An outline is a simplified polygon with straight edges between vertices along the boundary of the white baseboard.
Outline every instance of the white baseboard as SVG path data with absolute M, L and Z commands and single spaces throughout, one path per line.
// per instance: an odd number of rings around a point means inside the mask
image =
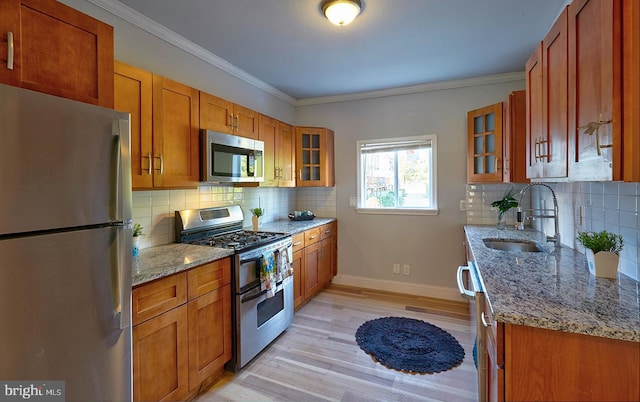
M 333 284 L 376 290 L 405 294 L 456 301 L 465 301 L 461 296 L 457 289 L 432 286 L 402 282 L 376 279 L 344 275 L 337 275 L 332 280 Z

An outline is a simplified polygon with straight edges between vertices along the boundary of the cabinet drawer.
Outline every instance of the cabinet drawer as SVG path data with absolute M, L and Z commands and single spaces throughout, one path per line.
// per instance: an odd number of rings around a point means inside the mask
M 292 240 L 293 252 L 295 252 L 301 250 L 305 247 L 305 233 L 303 232 L 304 233 L 299 233 L 292 235 Z
M 188 292 L 188 300 L 192 300 L 203 295 L 230 283 L 230 258 L 224 258 L 192 269 L 187 272 Z
M 317 242 L 320 240 L 320 227 L 310 229 L 304 232 L 305 243 L 305 247 L 309 247 L 308 246 Z
M 335 236 L 336 232 L 337 226 L 335 222 L 331 222 L 320 227 L 320 239 L 323 240 L 329 237 L 334 236 Z
M 183 272 L 134 288 L 132 292 L 132 324 L 135 325 L 154 317 L 187 302 L 187 286 L 186 273 Z

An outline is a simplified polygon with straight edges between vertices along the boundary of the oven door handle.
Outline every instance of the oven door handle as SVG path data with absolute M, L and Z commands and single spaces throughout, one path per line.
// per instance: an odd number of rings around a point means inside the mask
M 259 298 L 267 293 L 267 290 L 262 290 L 251 294 L 243 295 L 241 298 L 241 303 L 243 303 L 251 301 L 256 299 Z M 283 281 L 281 281 L 276 284 L 276 286 L 274 290 L 274 294 L 282 290 L 284 285 L 283 286 Z
M 247 262 L 258 261 L 262 259 L 263 258 L 262 255 L 261 255 L 254 257 L 245 259 L 241 259 L 240 262 L 241 265 L 247 263 Z

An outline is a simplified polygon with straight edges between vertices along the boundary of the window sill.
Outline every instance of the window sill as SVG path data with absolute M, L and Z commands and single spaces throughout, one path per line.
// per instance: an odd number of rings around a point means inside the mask
M 356 212 L 360 214 L 392 215 L 423 215 L 434 216 L 439 214 L 439 209 L 420 209 L 400 208 L 396 209 L 390 208 L 356 208 Z

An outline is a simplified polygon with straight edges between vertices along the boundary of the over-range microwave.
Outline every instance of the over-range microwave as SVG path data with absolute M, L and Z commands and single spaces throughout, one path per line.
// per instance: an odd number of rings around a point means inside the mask
M 201 182 L 225 183 L 248 182 L 264 182 L 264 142 L 248 138 L 226 134 L 210 130 L 201 130 L 200 134 L 201 144 Z

